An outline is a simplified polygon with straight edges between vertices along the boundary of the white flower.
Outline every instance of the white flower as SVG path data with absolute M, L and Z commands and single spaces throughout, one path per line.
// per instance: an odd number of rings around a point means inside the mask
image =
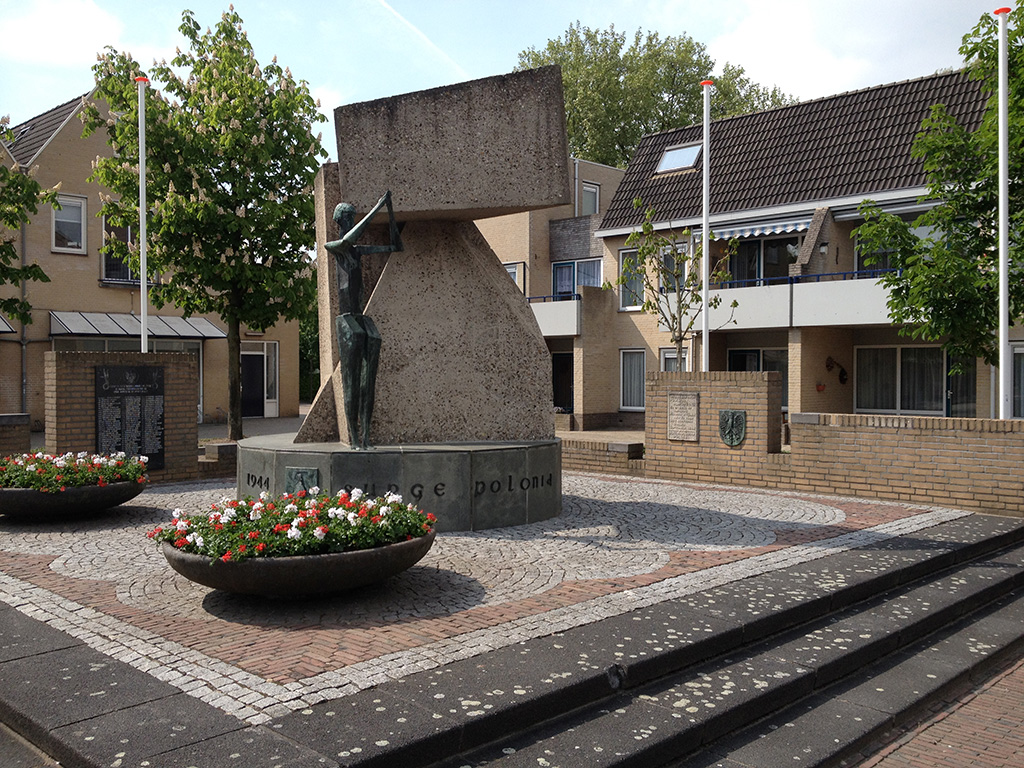
M 348 521 L 353 525 L 357 524 L 359 517 L 356 512 L 348 512 L 347 517 Z
M 172 517 L 175 519 L 179 518 L 183 513 L 181 509 L 179 508 L 175 508 L 172 513 Z
M 313 486 L 309 491 L 310 494 L 314 496 L 318 496 L 320 493 L 321 489 L 317 486 Z
M 180 531 L 188 530 L 188 522 L 184 520 L 178 519 L 175 525 L 176 529 Z
M 262 516 L 262 512 L 254 506 L 252 510 L 250 511 L 249 516 L 250 521 L 256 521 L 260 520 Z
M 391 504 L 394 503 L 398 504 L 402 503 L 402 496 L 389 491 L 385 496 L 384 499 L 387 504 Z
M 285 508 L 285 513 L 294 514 L 298 511 L 298 507 L 293 503 L 289 503 Z
M 357 501 L 365 495 L 361 489 L 356 488 L 351 491 L 350 496 L 351 501 Z
M 288 530 L 287 535 L 288 539 L 299 539 L 302 535 L 301 530 L 295 527 L 293 527 Z
M 259 497 L 261 501 L 265 501 L 269 499 L 270 498 L 270 494 L 266 491 L 262 491 L 259 496 Z
M 314 529 L 313 534 L 318 540 L 323 540 L 326 535 L 326 530 L 322 525 Z

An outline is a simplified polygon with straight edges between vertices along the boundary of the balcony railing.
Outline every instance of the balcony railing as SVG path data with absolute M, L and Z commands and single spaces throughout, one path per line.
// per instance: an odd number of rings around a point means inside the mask
M 863 279 L 877 279 L 886 274 L 900 271 L 895 269 L 869 269 L 853 271 L 815 274 L 734 280 L 711 284 L 709 288 L 717 290 L 774 285 L 814 283 L 828 281 L 837 281 Z

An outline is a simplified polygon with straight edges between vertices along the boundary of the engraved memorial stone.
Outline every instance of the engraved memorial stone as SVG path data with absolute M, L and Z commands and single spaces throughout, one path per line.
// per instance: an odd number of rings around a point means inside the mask
M 672 440 L 698 442 L 699 393 L 668 393 L 667 420 L 667 439 Z
M 164 369 L 159 366 L 96 366 L 95 375 L 96 451 L 102 454 L 121 452 L 131 455 L 143 455 L 148 457 L 149 469 L 158 470 L 164 467 Z

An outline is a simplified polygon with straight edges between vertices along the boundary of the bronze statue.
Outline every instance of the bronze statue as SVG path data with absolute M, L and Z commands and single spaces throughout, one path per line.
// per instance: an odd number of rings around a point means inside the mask
M 369 447 L 369 437 L 375 394 L 375 385 L 382 341 L 380 334 L 371 318 L 363 314 L 363 286 L 361 257 L 365 254 L 400 252 L 404 249 L 395 219 L 389 190 L 380 199 L 373 208 L 358 224 L 354 224 L 355 208 L 344 202 L 336 207 L 333 217 L 339 226 L 340 240 L 329 242 L 323 247 L 335 256 L 339 304 L 339 313 L 336 323 L 344 397 L 344 407 L 351 447 L 356 449 Z M 358 239 L 377 213 L 386 206 L 388 211 L 390 244 L 386 245 L 355 245 Z

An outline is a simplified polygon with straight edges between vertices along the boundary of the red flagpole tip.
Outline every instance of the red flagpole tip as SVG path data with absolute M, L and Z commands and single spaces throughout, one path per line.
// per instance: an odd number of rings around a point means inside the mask
M 993 15 L 1000 15 L 1006 13 L 1010 13 L 1012 9 L 1008 7 L 1004 7 L 995 10 Z
M 148 78 L 147 78 L 143 76 L 142 76 L 134 78 L 136 82 L 144 83 L 148 83 L 149 82 Z
M 710 80 L 705 80 L 700 83 L 701 86 L 710 86 L 714 84 L 714 81 Z

